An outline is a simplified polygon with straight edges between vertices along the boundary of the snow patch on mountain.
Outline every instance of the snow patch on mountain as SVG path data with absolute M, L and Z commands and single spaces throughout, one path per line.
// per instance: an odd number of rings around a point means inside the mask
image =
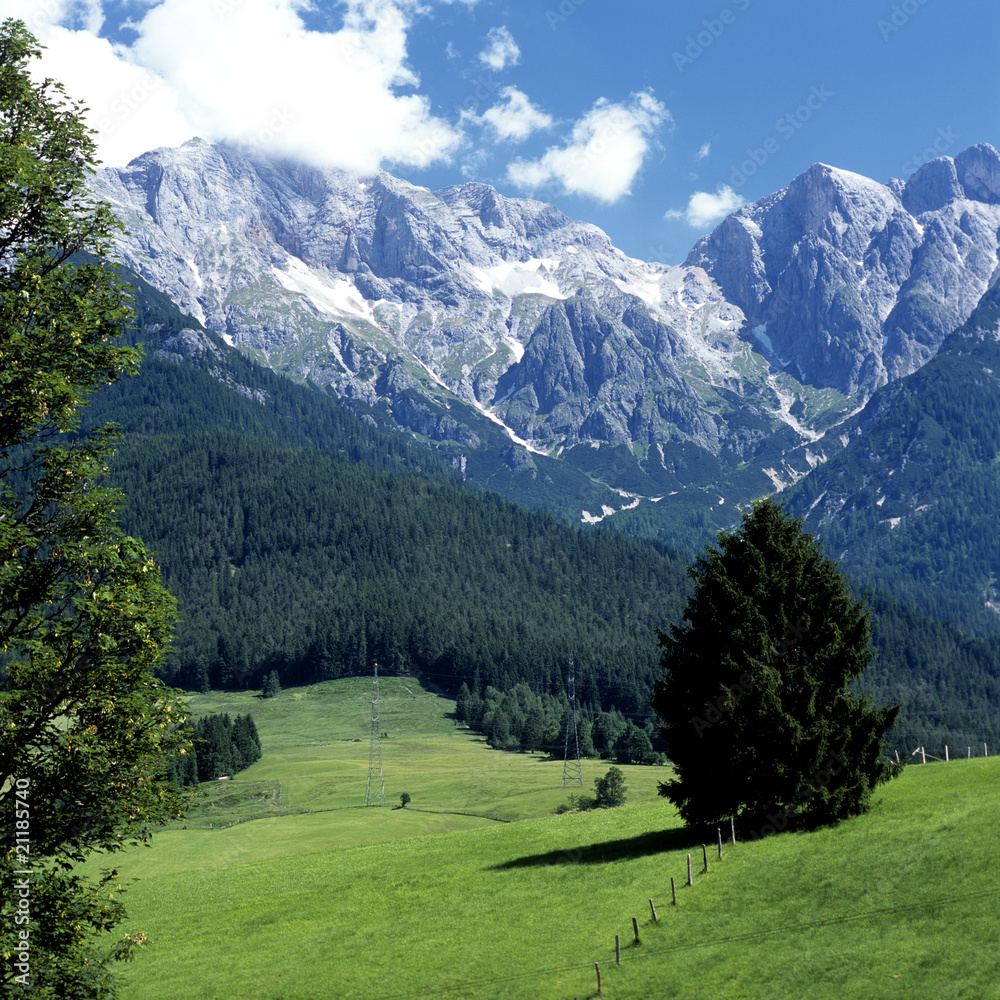
M 511 298 L 520 295 L 541 295 L 554 299 L 565 299 L 569 295 L 562 292 L 558 284 L 548 273 L 557 269 L 560 265 L 559 260 L 548 258 L 533 258 L 525 261 L 515 262 L 502 261 L 490 267 L 470 267 L 474 284 L 488 294 L 498 291 Z
M 285 290 L 305 296 L 319 312 L 335 317 L 352 316 L 377 324 L 371 305 L 362 297 L 355 286 L 349 279 L 341 277 L 329 280 L 297 258 L 289 256 L 282 267 L 272 266 L 271 272 Z

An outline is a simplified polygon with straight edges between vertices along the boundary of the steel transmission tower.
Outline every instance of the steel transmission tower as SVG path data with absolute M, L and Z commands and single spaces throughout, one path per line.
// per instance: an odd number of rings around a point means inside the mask
M 365 800 L 364 806 L 385 804 L 382 768 L 379 697 L 379 689 L 377 663 L 375 663 L 373 687 L 370 744 L 370 758 Z
M 577 728 L 575 693 L 574 666 L 572 653 L 569 662 L 568 691 L 569 706 L 567 717 L 564 764 L 563 779 L 562 784 L 564 788 L 569 783 L 574 783 L 582 787 L 582 769 Z

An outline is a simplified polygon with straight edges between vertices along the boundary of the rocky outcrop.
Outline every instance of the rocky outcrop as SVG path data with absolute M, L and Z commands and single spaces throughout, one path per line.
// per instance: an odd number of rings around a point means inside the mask
M 740 209 L 694 246 L 685 263 L 702 267 L 747 317 L 748 331 L 768 358 L 804 382 L 866 397 L 878 386 L 914 371 L 934 355 L 945 337 L 966 320 L 984 292 L 996 264 L 1000 216 L 1000 153 L 983 143 L 952 158 L 943 157 L 923 165 L 907 182 L 883 185 L 859 175 L 816 163 L 781 192 Z
M 428 191 L 382 172 L 368 177 L 252 157 L 240 149 L 193 140 L 178 148 L 157 150 L 94 178 L 95 192 L 114 206 L 129 231 L 118 244 L 124 262 L 230 343 L 295 377 L 390 414 L 399 425 L 462 456 L 495 440 L 497 423 L 505 428 L 512 455 L 494 457 L 509 470 L 535 469 L 531 451 L 587 462 L 578 469 L 613 486 L 623 467 L 680 486 L 686 474 L 714 485 L 725 468 L 753 467 L 745 489 L 803 474 L 781 464 L 796 447 L 805 446 L 864 404 L 876 388 L 918 369 L 969 316 L 996 269 L 1000 210 L 1000 154 L 986 144 L 925 164 L 908 181 L 885 184 L 817 163 L 781 191 L 738 210 L 696 244 L 683 267 L 672 267 L 630 259 L 602 231 L 531 199 L 508 199 L 484 183 Z M 180 359 L 197 345 L 183 341 L 170 348 Z M 604 454 L 620 456 L 605 469 Z

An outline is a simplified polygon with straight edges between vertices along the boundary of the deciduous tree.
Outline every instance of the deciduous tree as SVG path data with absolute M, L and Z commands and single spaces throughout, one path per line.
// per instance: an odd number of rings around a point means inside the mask
M 0 827 L 4 834 L 0 863 L 4 993 L 27 983 L 38 997 L 105 997 L 113 994 L 112 960 L 127 958 L 141 936 L 97 936 L 114 928 L 124 914 L 113 872 L 94 880 L 73 873 L 73 866 L 94 851 L 113 851 L 148 839 L 155 825 L 181 814 L 182 800 L 166 774 L 172 758 L 187 747 L 182 703 L 152 675 L 170 637 L 175 608 L 149 552 L 114 526 L 118 494 L 99 485 L 115 438 L 108 428 L 84 438 L 77 434 L 78 413 L 90 392 L 136 370 L 140 355 L 115 343 L 129 317 L 127 297 L 107 262 L 116 225 L 109 208 L 89 200 L 85 182 L 96 161 L 92 133 L 82 124 L 81 109 L 53 81 L 33 82 L 28 68 L 40 49 L 21 21 L 6 20 L 0 29 L 0 634 Z
M 613 765 L 603 777 L 595 780 L 596 804 L 598 808 L 610 808 L 625 805 L 627 787 L 624 780 L 624 773 L 617 767 Z

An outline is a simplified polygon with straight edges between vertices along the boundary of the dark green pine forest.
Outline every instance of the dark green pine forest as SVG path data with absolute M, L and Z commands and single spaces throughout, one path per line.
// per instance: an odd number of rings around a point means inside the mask
M 584 532 L 486 493 L 465 489 L 454 471 L 408 441 L 316 393 L 255 365 L 220 344 L 179 362 L 156 355 L 159 344 L 195 321 L 175 315 L 161 296 L 143 287 L 137 301 L 141 320 L 132 338 L 145 343 L 143 373 L 95 396 L 88 422 L 116 421 L 123 432 L 109 475 L 126 497 L 120 522 L 156 551 L 168 588 L 181 599 L 180 619 L 165 679 L 188 688 L 258 688 L 273 670 L 284 686 L 370 672 L 376 660 L 384 671 L 414 671 L 453 694 L 464 681 L 479 693 L 528 683 L 537 693 L 563 696 L 568 656 L 575 652 L 581 700 L 649 719 L 648 692 L 657 663 L 655 624 L 677 615 L 685 588 L 686 556 L 609 532 Z
M 205 716 L 197 720 L 193 728 L 190 750 L 174 758 L 169 769 L 169 776 L 179 787 L 230 776 L 243 770 L 262 757 L 262 745 L 251 714 L 239 714 L 233 719 L 226 713 Z
M 173 650 L 166 660 L 165 680 L 188 689 L 259 689 L 273 671 L 284 686 L 370 672 L 376 660 L 384 672 L 409 672 L 461 699 L 459 716 L 504 749 L 563 749 L 566 663 L 573 654 L 587 751 L 618 760 L 657 760 L 662 749 L 647 700 L 660 673 L 656 630 L 677 621 L 689 593 L 688 563 L 707 538 L 683 552 L 601 528 L 583 529 L 464 485 L 456 470 L 383 421 L 377 411 L 357 413 L 312 387 L 298 385 L 246 360 L 140 280 L 135 283 L 138 323 L 127 337 L 146 348 L 142 373 L 95 394 L 86 419 L 92 425 L 114 420 L 124 432 L 109 471 L 111 484 L 124 491 L 120 523 L 157 553 L 166 584 L 181 602 Z M 922 607 L 889 596 L 886 579 L 857 585 L 876 615 L 877 659 L 859 686 L 883 700 L 905 704 L 894 738 L 900 747 L 974 744 L 1000 736 L 995 707 L 1000 703 L 997 636 L 970 636 Z

